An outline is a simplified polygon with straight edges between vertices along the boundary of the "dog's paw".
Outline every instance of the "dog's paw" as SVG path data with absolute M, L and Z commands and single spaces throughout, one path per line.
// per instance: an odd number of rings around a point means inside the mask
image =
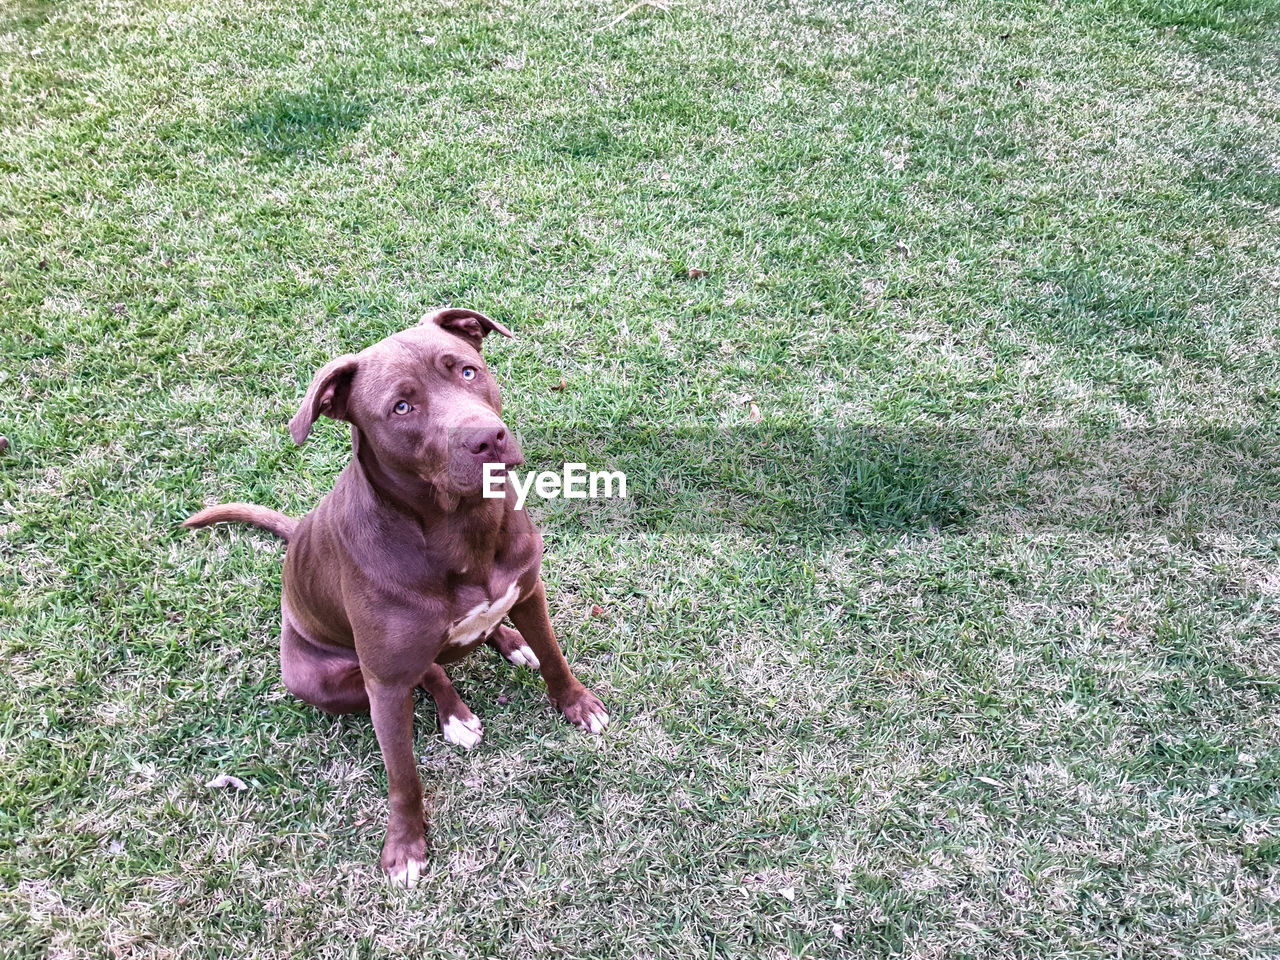
M 442 726 L 443 736 L 446 742 L 469 750 L 478 744 L 482 738 L 483 728 L 480 719 L 473 714 L 466 716 L 453 715 L 443 719 Z
M 388 880 L 392 886 L 404 887 L 408 889 L 415 887 L 420 877 L 425 873 L 426 867 L 425 860 L 410 859 L 402 866 L 388 872 Z
M 504 652 L 504 655 L 511 664 L 518 666 L 525 666 L 531 669 L 538 669 L 540 666 L 540 662 L 530 647 L 526 644 L 522 644 L 512 650 Z
M 503 626 L 496 631 L 490 639 L 491 644 L 500 652 L 507 661 L 516 666 L 523 666 L 537 670 L 540 666 L 540 660 L 516 630 Z
M 425 840 L 401 844 L 393 844 L 389 839 L 384 845 L 380 860 L 382 868 L 390 884 L 397 887 L 413 888 L 421 876 L 425 875 L 427 866 L 425 855 Z
M 580 729 L 595 734 L 601 734 L 609 722 L 609 716 L 600 700 L 589 691 L 584 689 L 577 699 L 561 709 L 565 718 Z

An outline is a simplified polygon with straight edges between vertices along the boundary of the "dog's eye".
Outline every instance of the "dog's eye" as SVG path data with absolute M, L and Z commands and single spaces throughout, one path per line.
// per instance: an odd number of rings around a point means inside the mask
M 462 368 L 461 374 L 464 380 L 470 381 L 475 379 L 477 372 L 476 368 L 470 366 L 466 366 Z
M 405 415 L 414 409 L 412 405 L 405 401 L 401 400 L 394 406 L 394 412 L 398 415 Z

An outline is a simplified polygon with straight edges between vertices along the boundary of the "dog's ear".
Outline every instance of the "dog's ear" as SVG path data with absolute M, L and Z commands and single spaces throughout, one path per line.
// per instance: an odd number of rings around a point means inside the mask
M 438 309 L 423 316 L 419 324 L 435 323 L 443 329 L 468 341 L 479 350 L 486 335 L 494 331 L 510 339 L 514 335 L 506 327 L 483 314 L 469 309 L 447 307 Z
M 322 415 L 340 420 L 346 419 L 348 402 L 352 381 L 358 366 L 358 358 L 353 354 L 346 354 L 329 362 L 317 372 L 297 412 L 289 423 L 289 430 L 295 442 L 300 445 L 306 440 L 315 421 Z

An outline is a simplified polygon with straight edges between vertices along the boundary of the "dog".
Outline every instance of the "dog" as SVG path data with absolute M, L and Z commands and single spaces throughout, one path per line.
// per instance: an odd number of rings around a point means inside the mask
M 502 419 L 499 388 L 480 354 L 484 338 L 493 331 L 511 338 L 507 327 L 472 309 L 442 308 L 425 315 L 417 326 L 326 363 L 316 374 L 288 428 L 295 442 L 302 445 L 321 416 L 350 423 L 353 455 L 328 495 L 301 520 L 255 504 L 231 503 L 203 509 L 182 524 L 193 529 L 224 521 L 246 521 L 286 540 L 282 598 L 281 667 L 284 686 L 303 700 L 333 715 L 369 711 L 387 772 L 389 819 L 379 862 L 393 883 L 412 887 L 427 866 L 423 796 L 413 748 L 414 690 L 421 685 L 435 701 L 445 741 L 469 749 L 481 740 L 482 723 L 462 700 L 443 669 L 486 642 L 513 663 L 539 669 L 553 704 L 577 727 L 599 735 L 610 719 L 603 705 L 572 673 L 552 631 L 541 574 L 542 537 L 524 510 L 517 510 L 511 483 L 504 498 L 482 497 L 484 463 L 519 466 L 524 462 L 518 443 Z

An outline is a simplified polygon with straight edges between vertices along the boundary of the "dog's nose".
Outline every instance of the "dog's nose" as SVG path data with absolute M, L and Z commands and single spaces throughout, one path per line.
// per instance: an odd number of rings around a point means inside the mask
M 478 457 L 491 458 L 495 460 L 500 460 L 507 450 L 507 432 L 505 427 L 499 426 L 493 428 L 477 431 L 476 435 L 470 438 L 467 447 L 472 454 Z

